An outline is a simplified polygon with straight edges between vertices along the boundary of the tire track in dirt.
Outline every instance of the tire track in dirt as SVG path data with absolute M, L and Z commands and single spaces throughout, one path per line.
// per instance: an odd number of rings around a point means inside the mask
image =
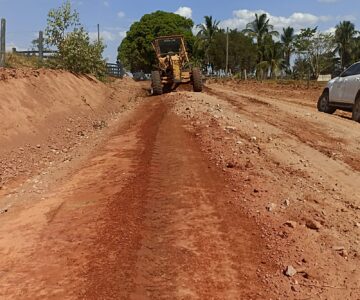
M 131 152 L 132 158 L 136 160 L 136 166 L 132 176 L 124 187 L 121 192 L 114 195 L 108 205 L 97 230 L 97 238 L 90 252 L 90 263 L 84 271 L 83 276 L 85 280 L 84 293 L 79 295 L 79 299 L 129 299 L 131 291 L 135 288 L 134 281 L 135 272 L 134 268 L 137 260 L 137 252 L 141 245 L 141 241 L 143 237 L 143 220 L 145 212 L 146 195 L 146 187 L 148 175 L 148 169 L 150 165 L 153 148 L 158 129 L 159 124 L 165 112 L 165 105 L 154 99 L 154 103 L 145 104 L 142 114 L 137 120 L 133 120 L 133 126 L 129 129 L 137 138 L 137 144 L 136 148 L 138 152 Z
M 215 88 L 208 88 L 207 93 L 224 99 L 245 113 L 250 117 L 259 121 L 267 123 L 276 127 L 289 134 L 298 141 L 307 145 L 317 150 L 331 159 L 340 160 L 342 161 L 356 171 L 360 171 L 360 162 L 356 160 L 357 154 L 347 149 L 347 142 L 342 138 L 336 138 L 327 134 L 326 133 L 324 128 L 317 124 L 308 120 L 297 120 L 297 118 L 294 114 L 288 113 L 275 106 L 271 103 L 255 97 L 249 97 L 232 91 L 218 90 Z M 254 100 L 255 98 L 256 104 L 259 103 L 263 106 L 260 113 L 256 105 L 249 105 L 249 100 L 251 104 Z M 337 157 L 335 153 L 340 153 Z
M 177 116 L 168 112 L 169 104 L 164 103 L 166 96 L 162 96 L 164 100 L 151 100 L 159 102 L 154 109 L 158 112 L 150 115 L 137 134 L 144 151 L 138 155 L 139 163 L 136 175 L 110 205 L 104 228 L 99 233 L 92 261 L 96 261 L 96 265 L 90 268 L 86 275 L 88 287 L 84 297 L 90 299 L 249 299 L 263 299 L 263 294 L 270 295 L 269 291 L 263 292 L 261 277 L 257 274 L 258 266 L 262 265 L 272 269 L 264 256 L 261 244 L 260 233 L 255 223 L 237 211 L 232 211 L 229 201 L 231 191 L 224 190 L 227 185 L 218 173 L 210 167 L 195 143 L 186 132 Z
M 229 95 L 224 91 L 221 93 L 217 91 L 212 91 L 216 97 L 223 99 L 235 107 L 239 109 L 240 113 L 259 124 L 263 123 L 268 124 L 273 127 L 265 130 L 275 131 L 275 135 L 276 143 L 281 144 L 281 149 L 287 149 L 286 152 L 273 147 L 267 151 L 270 158 L 276 162 L 287 163 L 286 160 L 293 162 L 295 157 L 298 156 L 298 161 L 303 160 L 310 162 L 313 168 L 307 170 L 307 177 L 309 176 L 318 181 L 318 174 L 321 173 L 320 181 L 324 176 L 328 181 L 328 188 L 335 190 L 334 186 L 342 188 L 342 193 L 334 196 L 337 200 L 341 199 L 342 205 L 356 213 L 360 206 L 359 201 L 359 194 L 360 190 L 357 183 L 359 176 L 359 172 L 357 169 L 360 165 L 355 159 L 358 153 L 353 154 L 344 147 L 345 142 L 341 140 L 323 135 L 323 141 L 327 145 L 325 149 L 316 141 L 316 127 L 308 129 L 308 122 L 305 127 L 300 119 L 294 122 L 294 117 L 287 112 L 283 112 L 275 107 L 271 109 L 259 110 L 257 105 L 251 105 L 251 100 L 235 98 L 235 96 Z M 340 148 L 339 152 L 343 154 L 339 157 L 327 155 L 333 145 Z M 308 136 L 308 132 L 313 132 L 315 133 Z M 240 102 L 240 109 L 236 104 Z M 342 194 L 348 195 L 344 198 Z M 349 159 L 352 163 L 347 163 Z M 353 162 L 356 162 L 355 166 Z
M 304 107 L 314 109 L 316 106 L 316 102 L 322 91 L 325 85 L 316 85 L 308 88 L 307 85 L 290 85 L 282 83 L 274 84 L 275 83 L 257 82 L 251 81 L 247 82 L 242 81 L 238 82 L 229 82 L 212 84 L 212 86 L 220 89 L 224 88 L 229 91 L 233 91 L 239 93 L 240 91 L 242 95 L 252 97 L 255 93 L 256 97 L 260 97 L 270 99 L 274 101 L 280 101 L 289 104 L 298 108 Z M 291 94 L 287 93 L 291 90 Z
M 338 299 L 341 294 L 347 299 L 353 299 L 354 292 L 347 290 L 347 286 L 357 289 L 359 274 L 355 269 L 358 262 L 358 244 L 357 229 L 353 227 L 358 217 L 359 193 L 358 174 L 341 162 L 330 159 L 317 150 L 303 143 L 281 129 L 261 119 L 262 114 L 258 104 L 243 100 L 240 105 L 252 105 L 260 110 L 258 114 L 251 114 L 231 104 L 221 95 L 217 96 L 183 93 L 187 101 L 177 102 L 174 111 L 190 123 L 193 131 L 202 145 L 202 149 L 226 172 L 233 174 L 235 182 L 240 183 L 242 188 L 238 191 L 244 195 L 238 199 L 244 199 L 246 208 L 259 218 L 260 223 L 270 227 L 269 232 L 274 232 L 272 237 L 278 245 L 276 257 L 281 268 L 289 262 L 294 265 L 299 264 L 309 275 L 306 279 L 298 275 L 294 277 L 303 286 L 299 288 L 292 286 L 292 290 L 282 294 L 284 299 L 316 299 L 321 292 L 328 299 Z M 316 220 L 323 226 L 318 232 L 309 230 L 305 225 L 307 220 Z M 338 245 L 342 245 L 348 250 L 346 259 L 332 249 Z M 342 287 L 344 291 L 320 289 L 322 284 Z M 288 220 L 295 221 L 296 228 L 290 229 L 284 224 Z M 235 169 L 225 169 L 229 161 L 234 165 Z M 316 293 L 310 286 L 317 285 Z M 306 264 L 302 264 L 301 260 L 305 257 Z M 352 273 L 345 282 L 343 278 Z M 293 279 L 287 281 L 285 277 L 286 282 L 293 284 Z M 272 221 L 276 221 L 272 228 Z M 284 199 L 289 202 L 284 204 Z M 281 281 L 281 276 L 276 282 Z M 280 113 L 279 118 L 283 117 Z

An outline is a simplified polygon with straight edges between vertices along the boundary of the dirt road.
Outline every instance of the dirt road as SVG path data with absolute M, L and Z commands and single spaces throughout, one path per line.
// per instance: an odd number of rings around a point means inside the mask
M 126 112 L 93 149 L 59 174 L 42 174 L 36 185 L 44 185 L 44 193 L 27 196 L 25 185 L 8 192 L 0 203 L 13 201 L 12 209 L 0 214 L 0 298 L 5 299 L 360 299 L 359 245 L 360 220 L 359 153 L 360 127 L 343 113 L 333 116 L 317 113 L 314 106 L 316 91 L 306 91 L 260 85 L 228 84 L 209 84 L 205 93 L 177 92 L 159 97 L 142 97 L 137 108 Z M 284 275 L 284 270 L 290 265 L 298 271 L 290 277 Z

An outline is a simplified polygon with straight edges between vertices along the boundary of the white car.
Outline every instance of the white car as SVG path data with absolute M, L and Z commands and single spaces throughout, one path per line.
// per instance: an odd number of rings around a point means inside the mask
M 317 107 L 319 111 L 331 114 L 335 112 L 338 109 L 352 112 L 352 119 L 360 123 L 360 61 L 351 66 L 343 72 L 337 77 L 329 81 L 318 101 Z

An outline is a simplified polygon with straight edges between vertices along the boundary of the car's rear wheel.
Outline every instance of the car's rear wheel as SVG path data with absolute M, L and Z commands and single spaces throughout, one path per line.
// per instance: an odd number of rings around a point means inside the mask
M 159 71 L 152 71 L 152 86 L 153 94 L 156 95 L 161 95 L 163 93 L 163 89 L 161 80 L 161 76 Z
M 359 95 L 356 100 L 353 107 L 352 115 L 352 119 L 357 122 L 360 122 L 360 95 Z
M 329 100 L 329 93 L 328 91 L 324 91 L 322 95 L 320 97 L 317 104 L 318 111 L 330 114 L 333 114 L 336 110 L 336 108 L 331 106 L 330 107 Z

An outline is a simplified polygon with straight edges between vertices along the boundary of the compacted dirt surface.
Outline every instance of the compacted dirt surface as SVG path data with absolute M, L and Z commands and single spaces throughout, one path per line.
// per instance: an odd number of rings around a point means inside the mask
M 0 191 L 0 299 L 360 299 L 360 162 L 360 125 L 351 121 L 348 113 L 324 114 L 316 112 L 316 102 L 322 87 L 306 88 L 302 85 L 229 81 L 208 83 L 203 93 L 184 91 L 153 97 L 146 96 L 147 85 L 121 80 L 105 85 L 92 79 L 80 78 L 76 85 L 95 83 L 97 98 L 91 101 L 91 91 L 78 92 L 79 104 L 68 110 L 63 108 L 47 114 L 51 120 L 56 114 L 58 127 L 39 119 L 31 122 L 34 138 L 22 141 L 22 135 L 29 136 L 20 125 L 15 135 L 4 126 L 2 141 L 8 146 L 0 151 L 2 168 L 2 183 Z M 14 121 L 22 125 L 20 117 Z

